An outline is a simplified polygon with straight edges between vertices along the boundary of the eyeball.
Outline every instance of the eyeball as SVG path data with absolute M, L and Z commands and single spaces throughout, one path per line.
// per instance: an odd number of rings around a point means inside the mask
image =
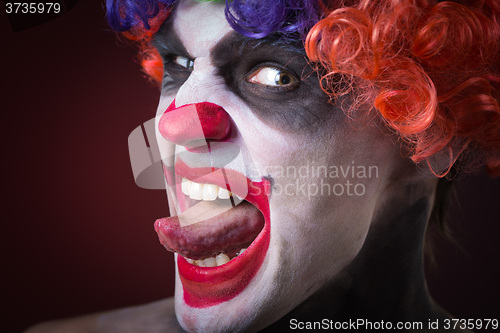
M 249 82 L 263 85 L 267 86 L 280 87 L 292 87 L 299 83 L 299 79 L 293 74 L 285 70 L 273 67 L 263 67 L 258 69 L 251 74 L 248 79 Z
M 192 70 L 194 67 L 194 60 L 188 58 L 183 56 L 177 55 L 173 55 L 171 59 L 171 62 L 177 65 L 185 68 L 189 70 Z

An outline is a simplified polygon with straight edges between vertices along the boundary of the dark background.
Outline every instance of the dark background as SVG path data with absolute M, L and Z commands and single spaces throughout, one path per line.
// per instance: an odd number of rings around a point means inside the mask
M 2 304 L 2 332 L 19 332 L 37 322 L 149 302 L 173 295 L 173 259 L 158 242 L 153 227 L 154 220 L 167 215 L 167 201 L 163 191 L 142 190 L 135 185 L 129 161 L 127 138 L 131 131 L 154 116 L 159 95 L 157 88 L 147 83 L 134 60 L 135 49 L 118 42 L 114 33 L 106 27 L 102 6 L 96 1 L 71 1 L 64 13 L 47 22 L 30 27 L 41 20 L 22 17 L 26 24 L 10 24 L 4 9 L 0 13 L 2 84 L 1 100 L 3 156 L 2 171 L 4 182 L 2 209 L 1 251 L 3 267 L 0 284 Z M 452 207 L 452 218 L 460 246 L 441 242 L 436 252 L 436 268 L 427 270 L 429 289 L 438 302 L 458 318 L 500 318 L 500 274 L 498 269 L 500 254 L 500 182 L 480 174 L 461 180 L 458 188 L 461 207 Z

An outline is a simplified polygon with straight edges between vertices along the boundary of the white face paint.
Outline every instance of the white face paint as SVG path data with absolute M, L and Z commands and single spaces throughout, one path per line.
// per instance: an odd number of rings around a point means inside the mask
M 168 55 L 171 62 L 191 71 L 188 77 L 176 87 L 163 90 L 158 109 L 158 120 L 175 98 L 176 107 L 195 103 L 208 102 L 221 106 L 231 118 L 231 141 L 240 148 L 239 159 L 225 168 L 239 172 L 255 182 L 267 179 L 272 186 L 269 197 L 270 219 L 261 233 L 269 233 L 269 245 L 264 247 L 263 260 L 243 289 L 222 300 L 206 302 L 210 306 L 201 306 L 190 301 L 177 270 L 175 299 L 177 318 L 187 331 L 233 332 L 260 329 L 276 321 L 336 277 L 357 255 L 364 242 L 374 215 L 385 198 L 385 192 L 391 178 L 405 163 L 393 136 L 385 133 L 372 121 L 358 121 L 350 122 L 338 106 L 318 101 L 316 97 L 322 92 L 317 84 L 313 95 L 309 90 L 297 97 L 312 108 L 299 116 L 306 119 L 318 104 L 329 112 L 318 113 L 321 118 L 308 129 L 301 122 L 280 126 L 276 120 L 290 108 L 297 107 L 286 102 L 275 102 L 285 94 L 292 96 L 303 88 L 295 88 L 297 83 L 302 87 L 307 84 L 299 78 L 305 73 L 299 72 L 287 78 L 289 60 L 283 58 L 283 64 L 272 57 L 272 48 L 259 52 L 259 46 L 253 51 L 258 53 L 258 60 L 244 73 L 245 83 L 238 85 L 237 94 L 220 72 L 212 55 L 218 43 L 224 43 L 223 39 L 233 33 L 224 16 L 224 4 L 183 1 L 176 6 L 170 27 L 177 35 L 188 54 Z M 183 148 L 170 145 L 157 131 L 159 145 L 165 155 Z M 202 153 L 190 153 L 188 164 L 198 167 L 211 167 L 203 163 Z M 252 103 L 252 98 L 265 100 L 261 104 L 274 112 L 267 114 L 258 108 L 259 103 Z M 196 296 L 202 299 L 204 285 L 201 281 Z M 255 248 L 245 259 L 251 261 L 259 250 Z M 231 272 L 243 268 L 235 264 Z M 230 62 L 239 66 L 237 57 Z M 207 292 L 207 299 L 214 296 Z M 287 89 L 273 89 L 282 86 Z M 171 203 L 171 209 L 177 205 Z

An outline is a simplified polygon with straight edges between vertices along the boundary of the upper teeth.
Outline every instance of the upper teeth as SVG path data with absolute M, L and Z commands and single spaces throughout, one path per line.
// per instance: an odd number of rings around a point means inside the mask
M 185 178 L 182 178 L 181 188 L 183 193 L 188 196 L 192 199 L 199 200 L 212 201 L 217 199 L 217 197 L 221 199 L 228 199 L 231 197 L 232 193 L 226 189 L 225 189 L 213 184 L 209 184 L 197 183 L 189 180 Z

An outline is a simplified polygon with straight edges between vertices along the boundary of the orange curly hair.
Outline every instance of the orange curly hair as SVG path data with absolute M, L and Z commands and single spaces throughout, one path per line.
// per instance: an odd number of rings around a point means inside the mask
M 356 89 L 356 101 L 351 108 L 367 103 L 376 109 L 389 127 L 396 131 L 407 144 L 413 161 L 417 162 L 426 161 L 433 173 L 441 177 L 447 174 L 460 155 L 464 157 L 462 164 L 486 163 L 490 175 L 500 175 L 500 79 L 499 74 L 500 22 L 500 5 L 494 0 L 478 0 L 472 7 L 449 1 L 438 3 L 426 0 L 362 0 L 345 2 L 333 9 L 308 32 L 305 47 L 309 59 L 327 70 L 322 79 L 322 89 L 334 99 Z M 444 169 L 436 170 L 431 161 L 438 154 L 446 154 L 448 162 Z
M 163 77 L 163 60 L 157 49 L 153 46 L 152 41 L 154 36 L 170 13 L 172 9 L 165 6 L 159 6 L 158 14 L 148 20 L 149 27 L 147 29 L 143 24 L 134 26 L 129 30 L 121 33 L 125 38 L 135 43 L 139 49 L 138 59 L 143 71 L 152 83 L 160 87 Z
M 364 104 L 377 111 L 385 122 L 403 139 L 414 162 L 426 161 L 433 173 L 441 177 L 447 175 L 454 164 L 469 168 L 485 164 L 491 176 L 500 176 L 500 4 L 495 0 L 468 0 L 466 6 L 458 2 L 427 0 L 350 0 L 338 1 L 318 0 L 323 11 L 322 18 L 308 33 L 305 39 L 305 49 L 308 57 L 322 73 L 322 89 L 334 100 L 339 96 L 351 93 L 357 97 L 346 112 Z M 144 72 L 159 86 L 163 76 L 163 63 L 161 57 L 151 43 L 154 34 L 168 15 L 172 7 L 161 5 L 157 15 L 148 20 L 148 29 L 140 24 L 123 33 L 129 39 L 138 43 L 141 51 L 139 56 Z M 439 156 L 446 161 L 445 166 L 436 164 L 434 159 Z

